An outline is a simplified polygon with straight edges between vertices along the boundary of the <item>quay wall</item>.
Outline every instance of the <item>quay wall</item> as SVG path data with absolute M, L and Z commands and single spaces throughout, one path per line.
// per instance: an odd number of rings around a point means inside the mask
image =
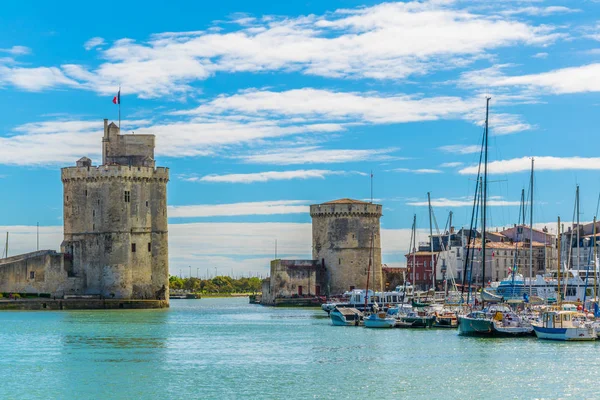
M 73 275 L 71 260 L 63 254 L 50 250 L 36 251 L 0 260 L 0 292 L 29 293 L 35 294 L 42 293 L 58 296 L 77 293 L 81 291 L 84 282 Z
M 34 299 L 12 300 L 0 300 L 0 310 L 78 310 L 111 309 L 151 309 L 168 308 L 170 303 L 166 300 L 138 300 L 116 299 L 50 299 Z

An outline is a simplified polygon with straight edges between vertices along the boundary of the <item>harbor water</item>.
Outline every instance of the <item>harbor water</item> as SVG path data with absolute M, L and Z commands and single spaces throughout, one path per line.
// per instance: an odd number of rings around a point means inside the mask
M 0 313 L 0 395 L 2 399 L 165 398 L 202 399 L 298 399 L 315 398 L 319 399 L 372 398 L 377 399 L 426 398 L 489 399 L 526 398 L 599 398 L 600 343 L 573 343 L 540 341 L 535 338 L 503 339 L 483 339 L 458 336 L 456 330 L 415 330 L 401 329 L 371 330 L 361 327 L 334 327 L 321 309 L 271 308 L 247 304 L 247 298 L 225 299 L 173 300 L 169 310 L 142 310 L 11 312 Z

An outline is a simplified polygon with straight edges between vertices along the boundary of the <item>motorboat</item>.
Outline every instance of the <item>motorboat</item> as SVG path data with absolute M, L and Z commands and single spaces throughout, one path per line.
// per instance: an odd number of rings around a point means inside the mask
M 393 328 L 396 323 L 396 318 L 389 316 L 386 312 L 380 311 L 382 312 L 373 313 L 363 319 L 364 326 L 367 328 Z
M 354 308 L 336 307 L 329 314 L 333 326 L 356 326 L 360 325 L 361 320 L 363 316 L 362 312 Z
M 592 323 L 586 321 L 584 315 L 572 310 L 551 310 L 543 312 L 540 321 L 532 324 L 536 335 L 538 339 L 565 341 L 591 341 L 597 339 L 597 333 Z

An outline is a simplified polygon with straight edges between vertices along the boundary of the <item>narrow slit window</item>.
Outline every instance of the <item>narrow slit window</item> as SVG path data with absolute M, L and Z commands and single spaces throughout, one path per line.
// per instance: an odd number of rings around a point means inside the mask
M 130 191 L 125 191 L 124 194 L 124 201 L 127 203 L 131 202 L 130 201 L 131 195 Z
M 150 242 L 147 244 L 148 252 L 151 252 L 152 246 L 151 248 L 151 243 Z
M 137 244 L 133 243 L 131 245 L 131 252 L 134 253 L 136 252 L 136 245 Z

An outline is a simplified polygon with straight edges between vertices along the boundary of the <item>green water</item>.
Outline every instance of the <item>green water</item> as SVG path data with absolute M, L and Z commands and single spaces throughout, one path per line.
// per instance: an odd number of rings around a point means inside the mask
M 343 398 L 381 399 L 424 398 L 493 399 L 526 398 L 600 398 L 599 366 L 600 343 L 562 343 L 544 342 L 534 339 L 483 339 L 459 337 L 454 330 L 372 330 L 350 327 L 333 327 L 321 310 L 269 308 L 247 304 L 247 299 L 226 299 L 176 300 L 169 310 L 122 311 L 0 312 L 0 399 L 76 399 L 99 398 L 149 399 L 156 398 L 207 399 L 266 398 L 270 399 Z

